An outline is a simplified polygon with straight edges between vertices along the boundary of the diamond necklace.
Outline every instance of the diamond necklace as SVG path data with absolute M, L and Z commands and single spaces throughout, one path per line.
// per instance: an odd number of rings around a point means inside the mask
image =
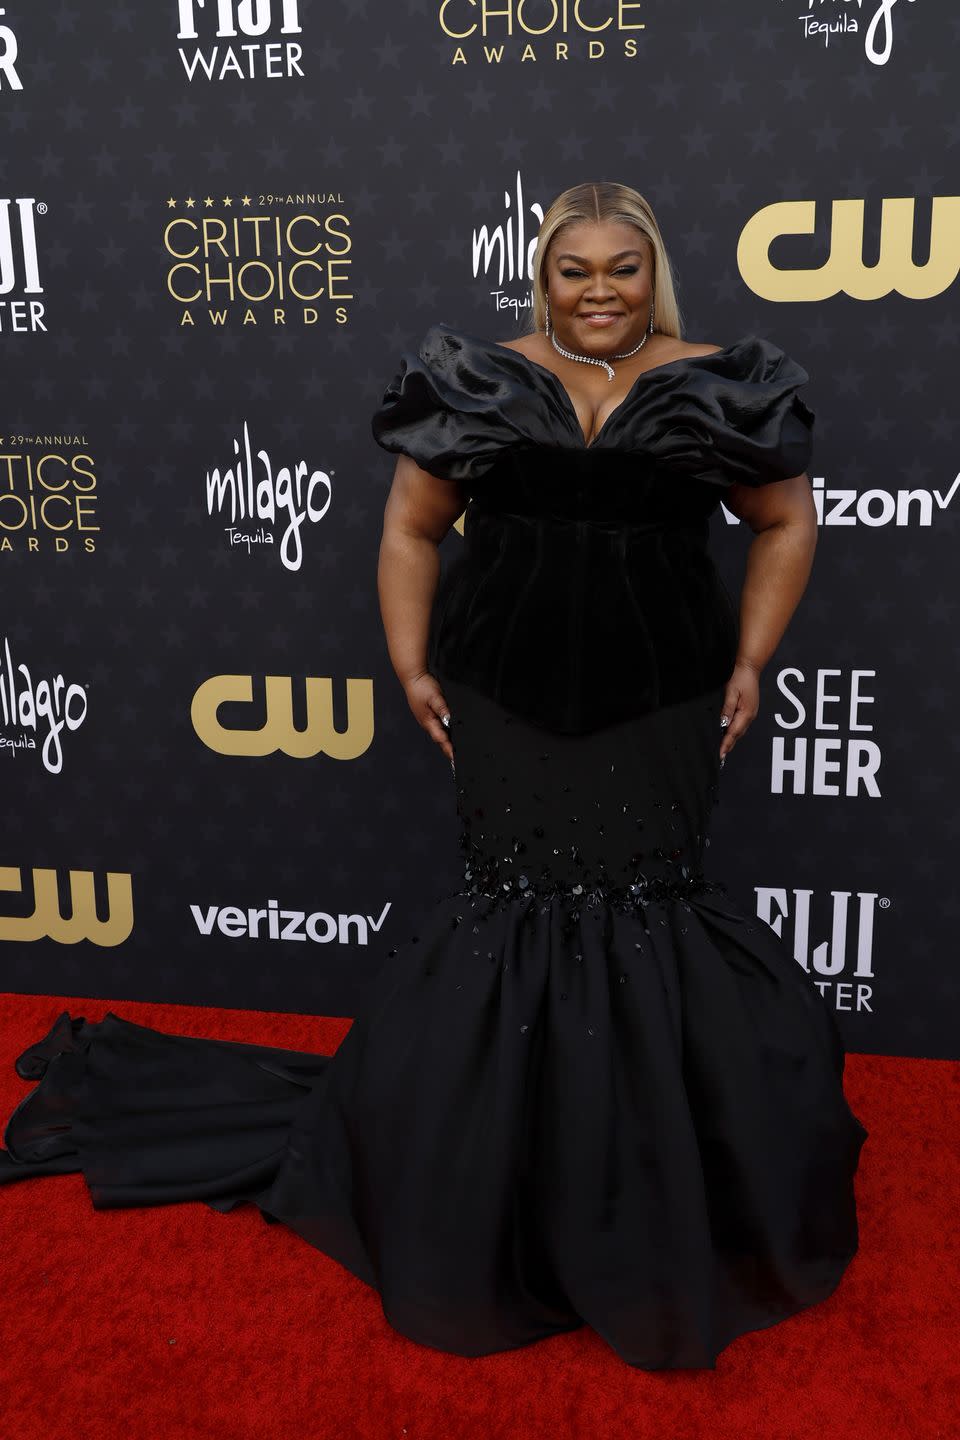
M 615 374 L 613 367 L 606 359 L 578 354 L 567 350 L 560 346 L 551 329 L 550 338 L 556 351 L 567 359 L 600 365 L 606 369 L 608 380 L 613 381 Z M 646 331 L 643 338 L 632 350 L 614 355 L 610 358 L 617 360 L 630 357 L 637 353 L 644 345 L 648 337 Z
M 545 329 L 555 350 L 564 357 L 572 360 L 599 365 L 606 369 L 608 381 L 613 381 L 615 374 L 613 367 L 606 359 L 579 354 L 566 349 L 557 342 L 550 320 L 549 303 L 547 298 L 546 306 Z M 617 360 L 632 357 L 645 345 L 649 334 L 653 332 L 654 305 L 651 304 L 650 318 L 648 328 L 639 344 L 628 351 L 613 355 L 611 358 Z

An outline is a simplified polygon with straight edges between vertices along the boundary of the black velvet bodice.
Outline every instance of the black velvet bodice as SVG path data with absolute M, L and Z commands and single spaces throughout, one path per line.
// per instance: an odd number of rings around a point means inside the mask
M 767 484 L 804 472 L 810 460 L 814 414 L 796 392 L 808 374 L 770 341 L 748 335 L 725 349 L 656 366 L 641 374 L 589 444 L 560 378 L 518 352 L 437 324 L 427 332 L 416 355 L 406 354 L 371 423 L 376 441 L 387 450 L 404 453 L 433 475 L 460 483 L 467 495 L 463 550 L 441 580 L 433 610 L 428 660 L 431 669 L 470 685 L 516 713 L 557 732 L 583 732 L 701 694 L 728 679 L 738 644 L 737 612 L 708 551 L 708 522 L 730 484 Z

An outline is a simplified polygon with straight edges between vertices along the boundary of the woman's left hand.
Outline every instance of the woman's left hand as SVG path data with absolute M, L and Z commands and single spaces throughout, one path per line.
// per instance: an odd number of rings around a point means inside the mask
M 721 723 L 726 716 L 729 723 L 723 728 L 723 737 L 720 747 L 721 763 L 748 728 L 759 711 L 759 672 L 747 662 L 737 662 L 726 685 L 721 713 Z

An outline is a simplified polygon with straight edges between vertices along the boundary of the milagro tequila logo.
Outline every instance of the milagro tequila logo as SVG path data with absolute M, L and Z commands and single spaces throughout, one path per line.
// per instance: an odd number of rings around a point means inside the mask
M 208 515 L 230 518 L 224 530 L 229 546 L 243 548 L 249 556 L 255 547 L 276 545 L 275 527 L 282 527 L 278 549 L 281 564 L 290 571 L 299 571 L 303 561 L 302 527 L 307 522 L 315 524 L 327 514 L 332 502 L 332 472 L 311 468 L 305 460 L 275 468 L 266 449 L 253 450 L 248 424 L 244 420 L 242 436 L 233 440 L 234 459 L 223 471 L 217 468 L 206 471 L 206 505 Z
M 15 33 L 9 24 L 3 22 L 0 26 L 0 93 L 6 87 L 12 90 L 22 90 L 23 86 L 16 67 L 18 52 L 18 43 Z M 6 15 L 5 8 L 0 8 L 0 19 Z
M 300 324 L 306 328 L 329 316 L 337 326 L 348 323 L 352 288 L 352 238 L 350 217 L 342 210 L 343 195 L 336 191 L 167 197 L 162 239 L 167 260 L 166 291 L 180 308 L 180 327 L 202 323 L 221 328 L 239 319 L 241 326 Z
M 873 1012 L 874 943 L 876 917 L 891 909 L 890 899 L 875 892 L 831 891 L 827 898 L 812 890 L 756 887 L 758 917 L 791 946 L 795 960 L 812 976 L 820 992 L 838 1011 Z
M 25 332 L 46 331 L 44 303 L 36 298 L 5 298 L 18 296 L 33 297 L 43 293 L 38 255 L 35 216 L 47 214 L 47 205 L 30 198 L 23 197 L 18 199 L 0 198 L 0 331 Z
M 517 317 L 520 311 L 532 307 L 532 267 L 539 229 L 544 215 L 543 207 L 535 200 L 527 204 L 524 197 L 521 175 L 518 169 L 515 179 L 514 193 L 504 189 L 504 214 L 494 223 L 485 223 L 473 229 L 471 247 L 472 274 L 475 279 L 482 278 L 496 286 L 489 292 L 497 310 L 509 310 Z
M 0 756 L 16 757 L 19 752 L 36 752 L 39 744 L 43 766 L 50 774 L 59 774 L 63 767 L 62 731 L 77 731 L 87 717 L 87 698 L 84 685 L 66 682 L 62 673 L 48 679 L 34 677 L 28 666 L 22 663 L 14 664 L 8 639 L 4 638 L 0 658 Z
M 638 55 L 638 34 L 645 30 L 646 0 L 440 0 L 437 11 L 441 33 L 450 46 L 450 63 L 454 65 L 480 64 L 495 65 L 506 59 L 535 64 L 543 61 L 561 63 L 574 59 L 603 60 L 610 51 L 630 60 Z
M 804 37 L 823 41 L 825 48 L 829 46 L 831 39 L 851 35 L 859 36 L 863 25 L 865 55 L 875 65 L 885 65 L 891 57 L 893 43 L 893 13 L 898 0 L 799 0 L 801 14 L 797 17 L 803 28 Z M 797 0 L 787 0 L 792 8 Z M 915 0 L 905 0 L 910 5 Z
M 301 34 L 298 0 L 177 0 L 179 26 L 177 37 L 181 42 L 201 41 L 199 45 L 180 44 L 179 53 L 188 81 L 282 79 L 304 75 L 301 63 L 303 52 L 301 43 L 281 37 Z

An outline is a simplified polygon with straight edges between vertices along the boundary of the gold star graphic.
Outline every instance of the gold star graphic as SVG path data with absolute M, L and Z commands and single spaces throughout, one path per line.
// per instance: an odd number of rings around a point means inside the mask
M 242 204 L 244 207 L 249 206 L 252 202 L 251 197 L 244 195 L 246 196 L 241 197 Z
M 187 208 L 194 208 L 196 203 L 194 198 L 190 197 L 185 200 L 185 204 Z
M 206 197 L 203 202 L 205 208 L 210 208 L 214 206 L 214 201 L 212 197 Z
M 168 198 L 166 204 L 168 208 L 176 208 L 177 201 L 173 198 Z
M 226 208 L 232 206 L 233 202 L 231 197 L 228 196 L 223 198 L 223 204 Z

